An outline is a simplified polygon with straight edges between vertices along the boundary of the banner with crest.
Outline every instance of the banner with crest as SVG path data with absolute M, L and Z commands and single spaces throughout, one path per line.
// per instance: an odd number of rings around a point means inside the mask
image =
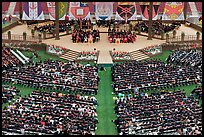
M 69 11 L 69 18 L 70 20 L 75 19 L 73 20 L 84 19 L 90 19 L 90 10 L 88 4 L 88 2 L 70 2 Z
M 59 5 L 59 20 L 65 20 L 65 18 L 68 6 L 68 2 L 59 2 L 58 7 Z M 50 20 L 55 20 L 55 2 L 47 2 L 47 5 L 49 13 Z
M 184 20 L 184 15 L 183 11 L 184 7 L 184 2 L 166 2 L 165 9 L 164 7 L 164 12 L 162 16 L 162 20 Z
M 44 20 L 44 16 L 42 8 L 41 2 L 24 2 L 23 13 L 22 20 Z
M 130 20 L 137 20 L 136 7 L 135 2 L 118 2 L 118 6 L 117 7 L 115 20 L 127 20 L 125 21 Z
M 146 4 L 149 2 L 143 3 L 145 2 L 141 2 L 140 5 L 142 12 L 142 20 L 149 20 L 149 4 Z M 152 20 L 157 20 L 158 18 L 158 13 L 159 7 L 161 2 L 153 2 L 152 11 Z
M 110 20 L 113 15 L 113 2 L 96 2 L 95 5 L 95 16 L 97 20 Z

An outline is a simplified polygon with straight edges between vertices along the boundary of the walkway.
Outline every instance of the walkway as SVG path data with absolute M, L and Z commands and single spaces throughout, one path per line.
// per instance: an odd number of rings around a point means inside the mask
M 117 135 L 116 125 L 111 121 L 116 119 L 116 115 L 114 113 L 114 107 L 113 94 L 112 96 L 113 89 L 111 85 L 112 82 L 111 69 L 110 67 L 106 67 L 106 71 L 100 71 L 99 74 L 100 78 L 99 87 L 98 95 L 97 93 L 96 97 L 99 104 L 98 108 L 97 106 L 97 110 L 98 118 L 99 122 L 97 126 L 96 135 Z

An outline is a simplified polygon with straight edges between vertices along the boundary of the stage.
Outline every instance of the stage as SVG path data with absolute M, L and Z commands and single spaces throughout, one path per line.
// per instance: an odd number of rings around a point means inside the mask
M 42 42 L 47 44 L 56 45 L 80 52 L 81 51 L 93 51 L 95 47 L 99 52 L 99 55 L 97 64 L 113 64 L 112 59 L 109 53 L 109 51 L 113 50 L 115 48 L 116 51 L 125 51 L 129 52 L 141 49 L 147 47 L 151 45 L 161 44 L 166 42 L 166 40 L 160 40 L 152 38 L 154 39 L 152 40 L 147 40 L 147 37 L 137 35 L 137 39 L 136 42 L 132 43 L 121 43 L 117 44 L 115 43 L 110 43 L 108 40 L 108 33 L 100 33 L 100 38 L 99 42 L 93 43 L 73 43 L 71 39 L 71 35 L 68 35 L 60 37 L 60 40 L 55 40 L 55 38 L 43 40 Z M 31 29 L 28 28 L 26 24 L 25 24 L 14 27 L 10 30 L 12 34 L 23 34 L 24 31 L 25 33 L 26 31 L 27 35 L 31 35 Z M 196 35 L 196 30 L 190 27 L 188 27 L 182 24 L 180 28 L 177 31 L 177 35 L 181 35 L 182 31 L 183 32 L 187 35 Z M 102 28 L 98 28 L 100 32 L 107 32 L 109 28 L 105 28 L 101 27 Z M 201 36 L 202 39 L 202 32 L 200 32 Z M 5 34 L 7 34 L 7 32 L 2 33 Z

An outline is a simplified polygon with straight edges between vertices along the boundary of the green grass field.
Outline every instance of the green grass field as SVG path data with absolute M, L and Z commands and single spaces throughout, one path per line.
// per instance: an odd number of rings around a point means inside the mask
M 99 85 L 99 90 L 97 95 L 96 96 L 98 103 L 97 111 L 99 123 L 97 125 L 96 135 L 118 135 L 116 128 L 116 125 L 111 121 L 116 119 L 116 116 L 114 112 L 114 106 L 115 106 L 113 98 L 116 95 L 112 95 L 113 89 L 111 85 L 112 83 L 111 69 L 110 67 L 106 67 L 106 71 L 99 71 L 100 80 Z M 40 58 L 36 59 L 35 57 L 34 60 L 35 62 L 40 60 L 44 61 L 43 60 L 51 58 L 54 60 L 58 60 L 65 61 L 67 60 L 61 59 L 57 56 L 52 55 L 48 54 L 44 51 L 37 51 L 38 54 Z M 30 94 L 35 89 L 21 86 L 22 85 L 17 85 L 15 84 L 16 87 L 21 90 L 21 94 L 23 97 Z M 184 89 L 185 91 L 187 96 L 189 96 L 191 91 L 195 88 L 196 85 L 188 85 L 190 86 L 185 86 L 174 88 L 177 89 Z M 166 59 L 171 52 L 169 51 L 164 51 L 163 53 L 152 58 L 159 59 L 160 59 L 165 62 Z M 22 52 L 25 56 L 29 57 L 33 57 L 33 53 L 31 52 L 24 51 Z M 9 103 L 7 103 L 2 105 L 2 109 L 7 106 L 8 106 Z M 14 84 L 3 83 L 2 84 L 12 85 Z M 85 65 L 88 64 L 86 63 L 88 62 L 81 63 Z M 148 91 L 149 94 L 154 91 Z M 91 65 L 95 65 L 94 63 L 90 63 Z M 203 103 L 202 102 L 201 99 L 199 104 Z M 17 96 L 14 98 L 16 99 L 19 97 Z M 10 103 L 12 103 L 16 100 L 14 100 Z M 167 89 L 170 90 L 174 90 L 172 89 Z
M 109 66 L 107 69 L 106 67 L 106 71 L 100 71 L 99 74 L 100 78 L 99 87 L 99 91 L 96 97 L 98 101 L 99 105 L 97 108 L 97 111 L 99 122 L 97 126 L 96 135 L 117 135 L 116 125 L 110 120 L 116 120 L 116 116 L 114 113 L 114 107 L 113 94 L 112 96 L 113 89 L 111 85 L 112 82 L 111 69 Z
M 169 51 L 165 50 L 167 51 L 163 51 L 162 54 L 157 55 L 147 59 L 145 60 L 155 59 L 159 59 L 164 62 L 167 63 L 166 60 L 166 58 L 170 55 L 171 51 L 167 50 Z

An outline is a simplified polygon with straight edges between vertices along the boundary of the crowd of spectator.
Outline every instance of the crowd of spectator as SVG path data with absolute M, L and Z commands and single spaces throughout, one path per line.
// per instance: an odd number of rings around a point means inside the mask
M 168 57 L 167 60 L 168 63 L 173 63 L 177 65 L 187 66 L 196 67 L 200 67 L 201 69 L 202 65 L 202 51 L 200 50 L 194 50 L 196 49 L 188 51 L 182 50 L 176 49 L 178 50 L 173 51 Z
M 151 30 L 155 33 L 154 34 L 160 35 L 162 30 L 163 31 L 165 32 L 163 33 L 166 33 L 173 30 L 177 27 L 181 26 L 180 24 L 176 23 L 168 24 L 164 24 L 160 21 L 153 21 L 152 27 L 153 29 Z M 148 33 L 149 26 L 148 22 L 141 22 L 137 24 L 134 26 L 135 31 L 136 30 L 141 29 L 141 33 L 142 32 Z
M 3 47 L 2 50 L 2 67 L 3 69 L 8 68 L 15 66 L 22 65 L 22 64 L 18 58 L 12 53 L 10 48 L 6 47 Z
M 202 108 L 198 106 L 196 101 L 192 99 L 187 97 L 184 92 L 179 89 L 175 91 L 168 91 L 162 90 L 158 92 L 155 92 L 149 95 L 147 93 L 143 94 L 139 92 L 135 95 L 131 95 L 120 98 L 115 101 L 116 105 L 115 110 L 117 115 L 117 119 L 112 122 L 116 123 L 119 135 L 202 135 Z
M 14 98 L 17 94 L 17 97 L 20 93 L 20 89 L 19 91 L 15 86 L 10 86 L 10 87 L 7 85 L 2 85 L 2 104 L 9 102 L 13 99 L 14 99 Z
M 21 85 L 29 87 L 44 89 L 57 90 L 74 92 L 78 92 L 86 94 L 97 94 L 99 77 L 98 78 L 97 67 L 95 66 L 84 66 L 80 64 L 71 62 L 66 63 L 59 61 L 53 61 L 52 59 L 48 59 L 43 62 L 39 62 L 33 63 L 30 65 L 26 65 L 22 67 L 14 67 L 10 69 L 4 70 L 2 73 L 2 81 L 13 83 L 14 82 Z
M 124 31 L 121 30 L 120 32 L 116 31 L 114 30 L 116 29 L 112 29 L 112 31 L 109 27 L 108 34 L 108 38 L 110 43 L 133 43 L 135 42 L 137 37 L 136 35 L 131 33 L 132 32 L 128 32 L 124 30 Z
M 65 94 L 53 92 L 41 91 L 36 90 L 31 93 L 28 97 L 21 97 L 13 104 L 8 106 L 8 108 L 4 108 L 2 112 L 2 130 L 4 133 L 9 132 L 16 134 L 26 135 L 30 134 L 31 135 L 50 135 L 56 134 L 79 135 L 95 135 L 96 125 L 98 122 L 97 115 L 96 111 L 97 101 L 95 97 L 83 96 L 79 95 Z
M 194 97 L 198 99 L 202 99 L 202 87 L 200 86 L 198 86 L 194 89 L 193 90 L 191 93 L 193 96 Z
M 51 22 L 47 23 L 46 22 L 40 25 L 35 25 L 34 30 L 40 32 L 42 32 L 53 33 L 55 28 L 55 22 Z M 68 21 L 68 23 L 64 22 L 60 22 L 59 25 L 59 32 L 65 32 L 66 30 L 66 28 L 70 27 L 71 29 L 71 25 Z
M 134 92 L 135 89 L 144 90 L 153 90 L 156 88 L 172 88 L 178 86 L 186 85 L 196 83 L 194 84 L 201 83 L 202 81 L 202 69 L 200 68 L 185 67 L 177 66 L 171 64 L 167 64 L 159 60 L 155 60 L 151 59 L 153 60 L 149 60 L 137 62 L 137 61 L 118 64 L 114 64 L 112 68 L 113 74 L 112 73 L 113 85 L 114 89 L 116 93 L 119 92 Z
M 72 38 L 73 43 L 89 43 L 87 42 L 92 43 L 94 43 L 100 40 L 100 34 L 99 30 L 94 30 L 91 32 L 90 30 L 86 31 L 85 31 L 81 29 L 77 30 L 76 29 L 73 31 Z

